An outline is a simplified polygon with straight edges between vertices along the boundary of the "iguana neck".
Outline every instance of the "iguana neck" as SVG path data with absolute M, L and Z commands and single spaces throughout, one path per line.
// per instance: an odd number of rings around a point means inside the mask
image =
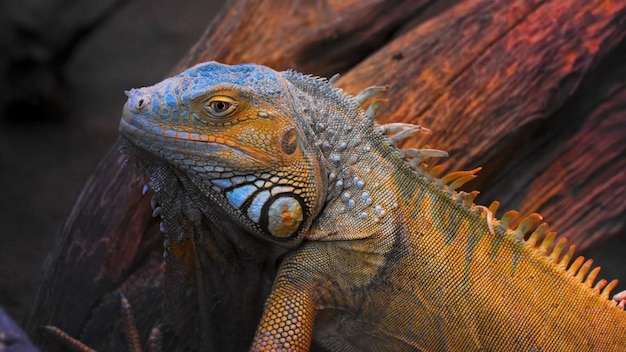
M 315 219 L 306 238 L 333 240 L 366 238 L 382 231 L 378 224 L 394 213 L 398 206 L 396 196 L 389 185 L 394 182 L 396 169 L 400 168 L 417 175 L 410 170 L 391 140 L 382 134 L 374 123 L 372 118 L 366 115 L 356 99 L 335 88 L 324 80 L 288 71 L 282 74 L 295 88 L 289 87 L 295 111 L 299 113 L 302 130 L 306 132 L 311 143 L 319 148 L 318 156 L 325 174 L 327 193 L 323 214 Z

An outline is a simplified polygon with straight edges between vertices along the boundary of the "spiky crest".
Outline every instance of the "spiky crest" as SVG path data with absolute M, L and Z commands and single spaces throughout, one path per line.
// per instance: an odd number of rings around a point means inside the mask
M 430 166 L 423 161 L 427 157 L 436 158 L 448 156 L 447 152 L 426 145 L 421 148 L 398 148 L 397 143 L 418 133 L 430 134 L 432 132 L 423 126 L 405 123 L 392 123 L 377 125 L 374 120 L 376 113 L 385 101 L 377 98 L 363 111 L 364 122 L 373 126 L 375 132 L 379 133 L 399 158 L 405 161 L 409 167 L 415 171 L 415 175 L 432 183 L 445 195 L 471 212 L 484 217 L 490 232 L 493 236 L 508 236 L 513 241 L 523 244 L 543 257 L 583 286 L 596 291 L 602 297 L 608 299 L 612 290 L 617 286 L 617 279 L 609 283 L 605 280 L 596 281 L 600 268 L 592 268 L 592 260 L 585 261 L 581 255 L 572 262 L 576 246 L 569 246 L 566 239 L 559 239 L 555 245 L 556 232 L 547 231 L 548 225 L 542 222 L 542 217 L 536 213 L 526 216 L 514 228 L 512 224 L 517 220 L 519 213 L 514 210 L 506 211 L 499 220 L 495 216 L 500 204 L 496 201 L 487 206 L 473 203 L 478 191 L 466 192 L 458 189 L 477 175 L 481 168 L 465 171 L 457 171 L 441 176 L 443 165 Z M 305 76 L 319 83 L 313 89 L 319 90 L 326 96 L 333 96 L 347 107 L 358 109 L 367 101 L 388 91 L 388 86 L 376 86 L 367 88 L 354 97 L 348 95 L 340 89 L 332 86 L 334 79 L 328 80 L 319 77 Z M 613 298 L 617 307 L 623 309 L 626 304 L 626 291 L 616 294 Z M 306 89 L 307 85 L 301 86 Z
M 497 200 L 492 202 L 489 207 L 473 203 L 478 191 L 466 192 L 456 190 L 474 178 L 481 168 L 476 168 L 472 170 L 451 172 L 441 177 L 442 165 L 429 166 L 422 161 L 426 157 L 447 157 L 448 153 L 442 150 L 432 149 L 427 145 L 422 148 L 397 148 L 397 142 L 419 133 L 431 134 L 431 130 L 419 125 L 404 123 L 388 123 L 377 127 L 378 131 L 389 138 L 388 144 L 398 150 L 399 154 L 418 175 L 430 181 L 451 198 L 470 211 L 479 213 L 486 218 L 487 225 L 492 235 L 497 236 L 511 236 L 514 241 L 524 244 L 553 263 L 557 267 L 580 284 L 595 291 L 601 298 L 609 300 L 611 291 L 617 286 L 619 280 L 615 279 L 610 282 L 604 279 L 596 281 L 601 267 L 592 268 L 593 260 L 585 260 L 584 256 L 579 256 L 572 262 L 576 246 L 568 245 L 567 238 L 561 238 L 554 244 L 557 232 L 547 231 L 549 225 L 544 222 L 540 214 L 532 213 L 521 220 L 515 228 L 510 227 L 514 220 L 518 217 L 519 213 L 514 210 L 507 211 L 499 220 L 495 216 L 500 204 Z M 388 86 L 380 87 L 375 86 L 367 88 L 356 96 L 356 101 L 361 104 L 377 95 L 388 92 Z M 617 308 L 624 310 L 626 306 L 626 290 L 614 295 L 612 299 L 615 303 Z M 374 115 L 384 101 L 379 99 L 372 102 L 366 110 L 366 117 L 374 120 Z

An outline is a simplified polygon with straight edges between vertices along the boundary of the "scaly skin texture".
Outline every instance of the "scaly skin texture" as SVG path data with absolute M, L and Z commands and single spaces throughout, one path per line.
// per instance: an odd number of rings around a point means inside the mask
M 516 214 L 508 211 L 499 221 L 493 218 L 497 203 L 487 208 L 473 204 L 474 193 L 455 191 L 478 171 L 452 173 L 441 178 L 419 161 L 422 156 L 441 156 L 436 150 L 399 150 L 394 143 L 421 128 L 403 125 L 376 126 L 372 118 L 379 103 L 375 102 L 365 111 L 359 106 L 378 90 L 373 89 L 351 98 L 327 81 L 290 71 L 280 73 L 259 65 L 229 66 L 206 62 L 151 87 L 131 90 L 119 129 L 126 140 L 125 151 L 133 156 L 158 194 L 166 242 L 165 263 L 184 256 L 187 246 L 202 246 L 189 237 L 187 228 L 200 228 L 205 220 L 229 215 L 251 235 L 291 249 L 282 261 L 252 344 L 252 350 L 307 351 L 313 340 L 332 351 L 394 350 L 453 351 L 493 350 L 554 351 L 626 351 L 626 314 L 621 303 L 608 299 L 617 282 L 595 281 L 598 272 L 580 257 L 571 263 L 573 249 L 563 240 L 551 247 L 554 237 L 536 214 L 527 218 L 514 230 L 507 226 Z M 195 263 L 184 263 L 179 271 L 183 273 Z

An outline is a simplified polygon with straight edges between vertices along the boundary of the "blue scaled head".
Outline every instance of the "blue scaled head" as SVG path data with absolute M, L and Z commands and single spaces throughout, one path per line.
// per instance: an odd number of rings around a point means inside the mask
M 325 195 L 317 154 L 307 139 L 304 127 L 290 94 L 289 83 L 280 73 L 266 67 L 252 64 L 230 66 L 209 61 L 193 67 L 153 86 L 130 90 L 126 93 L 128 97 L 120 124 L 120 132 L 129 146 L 127 150 L 140 162 L 161 161 L 179 171 L 178 176 L 198 181 L 208 198 L 250 231 L 263 238 L 288 246 L 296 245 L 303 239 L 312 220 L 321 208 Z M 153 175 L 147 175 L 153 181 Z

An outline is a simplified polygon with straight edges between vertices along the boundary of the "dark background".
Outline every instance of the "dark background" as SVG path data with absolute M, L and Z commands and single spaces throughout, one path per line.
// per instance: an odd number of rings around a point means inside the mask
M 45 257 L 49 251 L 65 218 L 85 181 L 116 138 L 121 109 L 125 99 L 124 90 L 153 84 L 165 77 L 200 36 L 222 5 L 222 1 L 110 0 L 48 0 L 0 1 L 0 305 L 20 324 L 25 319 Z

